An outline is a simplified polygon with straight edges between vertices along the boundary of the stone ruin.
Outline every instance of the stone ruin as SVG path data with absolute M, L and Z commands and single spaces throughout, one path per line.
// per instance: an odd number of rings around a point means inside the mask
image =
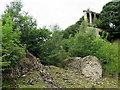
M 94 12 L 89 9 L 87 10 L 83 10 L 84 15 L 84 19 L 88 24 L 88 30 L 91 29 L 89 30 L 94 29 L 95 29 L 95 33 L 97 37 L 100 37 L 100 33 L 104 31 L 104 30 L 94 27 L 94 21 L 98 19 L 99 19 L 100 15 L 99 13 Z
M 84 20 L 88 22 L 87 23 L 91 26 L 93 23 L 95 19 L 99 19 L 100 14 L 92 11 L 91 12 L 89 8 L 88 10 L 83 10 L 84 16 Z

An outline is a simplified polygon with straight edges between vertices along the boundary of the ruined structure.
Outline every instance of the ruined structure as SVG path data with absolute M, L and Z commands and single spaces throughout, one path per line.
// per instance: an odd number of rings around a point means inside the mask
M 98 19 L 100 14 L 92 11 L 91 12 L 89 8 L 88 10 L 83 10 L 84 14 L 84 20 L 87 21 L 90 26 L 92 25 L 95 19 Z
M 94 21 L 98 19 L 99 19 L 100 14 L 92 11 L 89 10 L 91 9 L 86 9 L 88 10 L 83 10 L 84 14 L 84 19 L 88 24 L 88 29 L 95 29 L 97 31 L 95 32 L 97 37 L 100 37 L 100 34 L 99 33 L 103 31 L 104 30 L 102 30 L 93 26 L 95 25 Z

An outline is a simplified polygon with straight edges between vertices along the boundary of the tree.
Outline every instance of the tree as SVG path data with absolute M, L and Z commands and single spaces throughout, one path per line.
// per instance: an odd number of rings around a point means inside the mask
M 63 43 L 63 34 L 59 31 L 55 31 L 52 35 L 52 37 L 48 40 L 46 41 L 42 47 L 42 51 L 43 51 L 40 57 L 42 60 L 40 61 L 44 64 L 51 65 L 60 66 L 61 67 L 65 65 L 64 60 L 68 55 L 66 51 L 64 50 L 63 45 L 64 41 Z
M 98 28 L 99 27 L 105 30 L 110 33 L 110 36 L 119 37 L 120 33 L 120 12 L 119 14 L 120 10 L 120 1 L 116 2 L 110 2 L 106 4 L 103 8 L 103 9 L 100 14 L 100 23 L 98 24 Z
M 11 17 L 11 18 L 14 23 L 13 29 L 14 28 L 18 28 L 19 31 L 21 31 L 20 40 L 22 44 L 27 44 L 28 42 L 27 41 L 29 37 L 28 36 L 29 32 L 33 29 L 35 29 L 37 25 L 36 24 L 36 20 L 34 19 L 29 15 L 28 14 L 27 12 L 22 12 L 22 10 L 21 10 L 23 6 L 21 2 L 22 1 L 17 0 L 12 2 L 11 3 L 8 7 L 8 4 L 7 7 L 5 11 L 4 10 L 4 15 L 2 16 L 7 15 L 10 17 Z M 3 25 L 5 24 L 5 18 L 2 19 Z
M 7 6 L 7 8 L 2 16 L 2 20 L 1 18 L 2 24 L 5 28 L 6 27 L 5 31 L 3 28 L 4 32 L 7 30 L 9 31 L 7 32 L 13 32 L 13 34 L 11 34 L 11 37 L 14 37 L 17 41 L 15 43 L 19 43 L 17 44 L 22 46 L 26 45 L 25 46 L 24 48 L 28 49 L 32 54 L 38 57 L 38 56 L 40 57 L 42 52 L 44 51 L 41 51 L 42 46 L 46 40 L 48 40 L 50 36 L 50 32 L 46 28 L 38 29 L 36 27 L 36 20 L 34 20 L 30 15 L 29 17 L 28 13 L 24 12 L 21 11 L 22 5 L 23 4 L 19 1 L 15 1 L 10 3 L 12 4 L 9 6 Z M 10 22 L 10 29 L 5 26 L 9 24 Z M 10 38 L 11 40 L 14 38 Z M 13 45 L 14 43 L 14 41 L 13 39 Z M 11 48 L 12 49 L 10 45 L 9 48 Z M 15 55 L 18 57 L 20 56 Z M 16 36 L 16 37 L 14 36 L 15 34 Z M 12 46 L 16 47 L 14 45 Z M 10 52 L 7 53 L 10 54 Z M 4 38 L 4 33 L 3 36 Z M 5 43 L 7 43 L 6 41 Z M 17 58 L 16 60 L 18 60 Z M 18 51 L 19 53 L 19 50 Z
M 14 24 L 14 23 L 11 18 L 8 14 L 4 14 L 2 18 L 2 19 L 6 20 L 4 22 L 4 24 L 2 24 L 2 60 L 3 62 L 7 62 L 11 64 L 10 65 L 13 67 L 17 65 L 16 64 L 19 60 L 25 53 L 24 48 L 25 47 L 20 44 L 20 34 L 21 34 L 19 30 L 17 28 L 13 28 Z
M 118 46 L 113 44 L 113 43 L 108 42 L 106 39 L 103 39 L 99 37 L 96 37 L 95 30 L 93 29 L 89 29 L 87 28 L 87 24 L 84 20 L 84 22 L 82 22 L 78 33 L 76 33 L 74 37 L 70 37 L 70 38 L 66 40 L 67 42 L 68 47 L 66 47 L 68 52 L 70 56 L 75 57 L 84 57 L 88 55 L 92 55 L 98 57 L 102 65 L 103 71 L 104 72 L 108 75 L 111 75 L 116 76 L 118 72 Z
M 70 26 L 63 31 L 64 35 L 62 36 L 67 39 L 68 38 L 71 36 L 74 37 L 74 36 L 79 30 L 81 24 L 84 19 L 83 15 L 76 23 Z
M 56 31 L 60 31 L 62 29 L 58 26 L 60 25 L 54 24 L 56 25 L 50 25 L 50 29 L 54 32 Z
M 39 57 L 41 60 L 42 54 L 44 51 L 43 47 L 44 43 L 50 39 L 51 32 L 47 29 L 45 28 L 41 28 L 39 29 L 33 29 L 29 32 L 28 36 L 29 38 L 27 40 L 27 48 L 31 53 L 37 57 Z
M 23 5 L 22 4 L 20 1 L 13 1 L 15 2 L 11 2 L 9 6 L 8 4 L 6 7 L 6 11 L 5 9 L 4 14 L 9 14 L 9 18 L 10 16 L 12 20 L 15 24 L 14 23 L 14 28 L 18 27 L 20 25 L 19 21 L 20 22 L 21 13 L 21 9 Z M 5 24 L 5 19 L 2 19 L 3 25 Z M 3 16 L 4 16 L 4 15 L 3 14 Z M 18 25 L 18 26 L 17 27 L 17 25 Z
M 21 44 L 26 45 L 26 48 L 33 54 L 37 56 L 39 55 L 40 51 L 40 47 L 42 44 L 45 38 L 46 39 L 48 36 L 48 32 L 49 34 L 48 30 L 44 29 L 37 29 L 37 26 L 35 18 L 34 20 L 30 15 L 29 16 L 27 12 L 24 12 L 21 10 L 23 6 L 21 2 L 22 1 L 17 0 L 10 3 L 12 4 L 8 6 L 8 4 L 6 9 L 7 10 L 5 10 L 3 15 L 2 16 L 2 21 L 4 26 L 6 23 L 6 18 L 3 16 L 7 16 L 11 18 L 12 22 L 14 22 L 14 25 L 12 27 L 14 28 L 11 30 L 15 31 L 13 30 L 17 28 L 21 34 L 20 35 L 20 40 Z

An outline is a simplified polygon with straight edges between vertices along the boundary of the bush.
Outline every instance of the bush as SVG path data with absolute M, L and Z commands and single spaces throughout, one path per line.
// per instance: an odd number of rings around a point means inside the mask
M 86 24 L 86 22 L 83 22 L 80 27 L 80 31 L 74 36 L 76 37 L 71 37 L 71 39 L 69 39 L 71 44 L 70 45 L 72 46 L 69 47 L 70 49 L 69 48 L 70 56 L 76 56 L 83 57 L 91 54 L 91 51 L 92 47 L 91 49 L 92 43 L 92 42 L 95 38 L 95 34 L 94 31 L 95 33 L 94 29 L 89 29 L 88 31 Z
M 118 49 L 117 45 L 116 45 L 105 40 L 100 39 L 96 39 L 94 43 L 94 47 L 96 48 L 97 47 L 98 48 L 94 54 L 96 56 L 99 58 L 102 64 L 104 70 L 107 74 L 112 75 L 117 75 L 118 73 Z

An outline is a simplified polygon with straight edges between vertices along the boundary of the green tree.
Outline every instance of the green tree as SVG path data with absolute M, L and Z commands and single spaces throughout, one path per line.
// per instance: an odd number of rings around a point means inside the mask
M 70 26 L 63 31 L 64 35 L 62 36 L 67 39 L 68 38 L 71 36 L 74 37 L 74 36 L 79 30 L 81 24 L 84 19 L 83 15 L 76 23 Z
M 59 66 L 61 67 L 65 65 L 64 60 L 68 55 L 66 51 L 64 50 L 63 45 L 64 41 L 63 43 L 63 34 L 59 31 L 55 31 L 52 35 L 52 36 L 49 40 L 45 42 L 45 45 L 44 43 L 42 50 L 43 48 L 42 52 L 43 51 L 41 56 L 42 62 L 43 63 L 48 65 L 52 65 Z
M 6 24 L 6 18 L 4 18 L 5 15 L 9 16 L 14 23 L 13 28 L 13 32 L 14 30 L 14 28 L 19 28 L 17 29 L 21 32 L 20 36 L 20 40 L 21 44 L 26 45 L 26 47 L 30 52 L 36 56 L 39 56 L 42 51 L 41 52 L 42 45 L 45 39 L 46 40 L 48 37 L 49 39 L 50 32 L 46 29 L 45 28 L 41 29 L 37 29 L 36 20 L 34 19 L 29 15 L 28 14 L 27 12 L 24 12 L 21 10 L 23 6 L 21 2 L 22 1 L 17 0 L 19 1 L 14 1 L 10 3 L 12 4 L 8 6 L 8 4 L 6 9 L 5 11 L 3 16 L 2 14 L 2 19 L 3 25 Z
M 18 27 L 20 25 L 19 21 L 20 23 L 21 12 L 22 6 L 23 6 L 21 2 L 22 1 L 13 1 L 15 2 L 11 2 L 9 6 L 8 4 L 6 7 L 6 11 L 5 9 L 4 14 L 9 14 L 9 18 L 10 16 L 12 20 L 15 24 L 14 23 L 14 28 L 16 28 L 18 24 Z M 3 25 L 5 24 L 5 19 L 2 19 Z
M 45 28 L 41 28 L 39 29 L 33 29 L 29 32 L 28 36 L 29 38 L 27 40 L 27 48 L 31 53 L 37 57 L 39 57 L 41 60 L 42 54 L 44 51 L 43 47 L 44 43 L 50 39 L 51 32 L 47 29 Z
M 105 30 L 110 33 L 111 38 L 113 38 L 113 35 L 115 39 L 115 37 L 119 37 L 120 33 L 120 12 L 119 14 L 120 10 L 120 1 L 116 2 L 113 1 L 108 3 L 103 7 L 103 9 L 100 14 L 100 21 L 98 25 L 98 27 L 99 27 Z
M 104 72 L 109 75 L 117 76 L 118 70 L 118 49 L 117 45 L 113 44 L 109 42 L 105 39 L 99 38 L 101 37 L 96 37 L 95 32 L 95 30 L 93 29 L 89 29 L 87 28 L 87 24 L 84 20 L 84 22 L 82 22 L 78 33 L 76 33 L 74 37 L 70 37 L 69 39 L 66 39 L 67 43 L 68 47 L 63 46 L 68 49 L 67 50 L 70 56 L 74 57 L 78 56 L 80 57 L 84 57 L 88 55 L 93 55 L 97 57 L 97 59 L 98 57 L 101 63 L 103 68 L 103 72 Z
M 19 30 L 17 28 L 13 28 L 14 24 L 14 23 L 11 18 L 10 18 L 8 14 L 4 14 L 6 15 L 3 15 L 2 19 L 6 20 L 4 22 L 4 24 L 2 24 L 2 60 L 3 62 L 7 62 L 10 63 L 10 64 L 13 68 L 19 60 L 25 53 L 24 49 L 22 48 L 24 48 L 20 43 L 20 34 L 21 34 Z
M 28 36 L 29 32 L 33 29 L 36 29 L 37 24 L 36 26 L 36 20 L 34 19 L 29 15 L 28 14 L 27 12 L 23 12 L 22 9 L 23 6 L 20 0 L 16 0 L 16 1 L 11 2 L 11 4 L 6 6 L 7 7 L 5 11 L 4 10 L 4 15 L 8 15 L 10 18 L 11 16 L 11 18 L 14 23 L 13 29 L 14 28 L 18 28 L 19 31 L 21 31 L 20 40 L 22 44 L 27 44 L 28 42 L 29 37 Z M 3 25 L 5 24 L 5 18 L 2 19 Z
M 105 71 L 105 74 L 116 76 L 117 76 L 118 72 L 118 48 L 117 44 L 114 44 L 109 42 L 104 39 L 98 38 L 97 38 L 93 40 L 92 43 L 92 55 L 93 55 L 99 58 L 100 61 L 102 65 L 103 71 L 104 73 Z

